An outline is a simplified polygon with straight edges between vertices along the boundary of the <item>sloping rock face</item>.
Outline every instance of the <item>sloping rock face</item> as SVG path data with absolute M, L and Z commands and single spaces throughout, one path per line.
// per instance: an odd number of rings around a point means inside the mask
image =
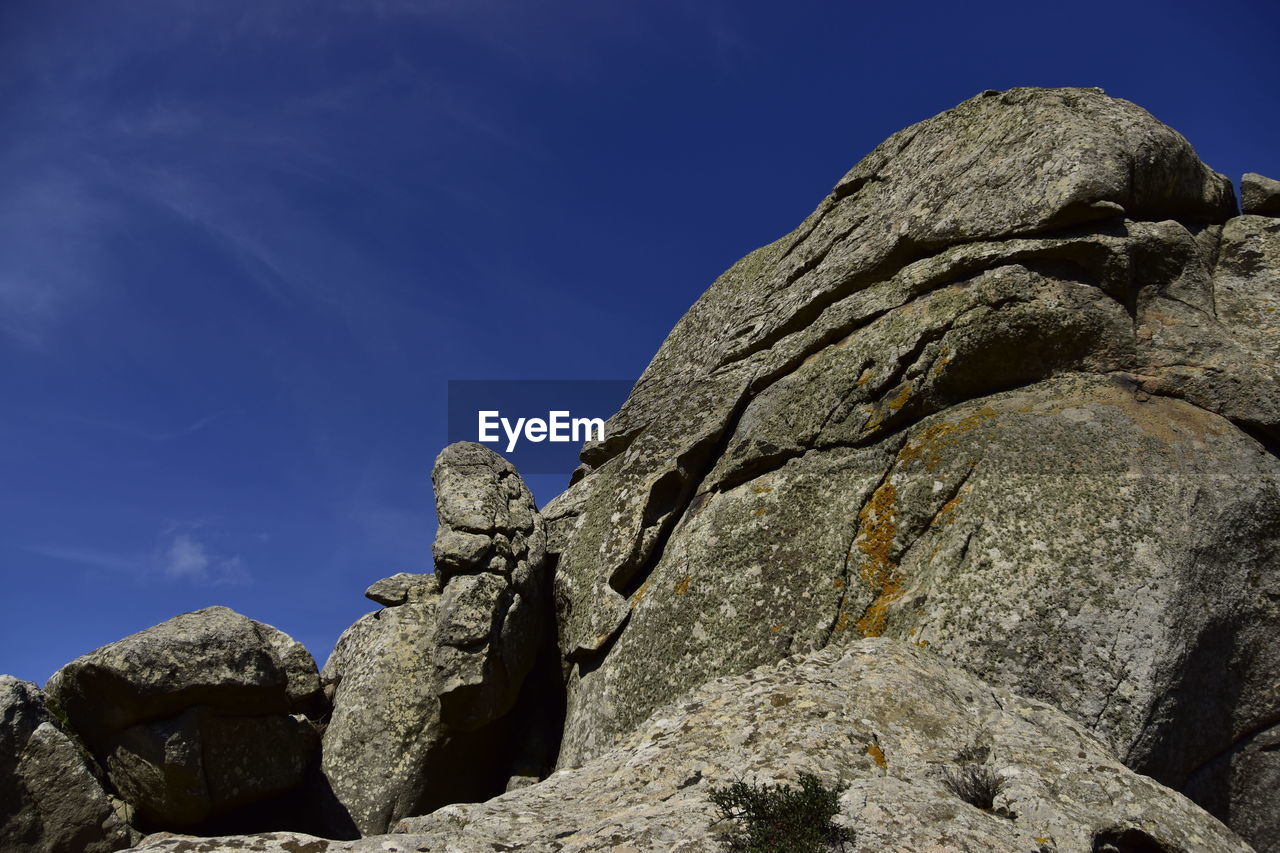
M 558 772 L 546 781 L 484 803 L 447 806 L 429 816 L 401 820 L 396 834 L 344 844 L 284 835 L 211 839 L 154 838 L 139 846 L 138 851 L 361 851 L 392 850 L 457 851 L 722 851 L 708 792 L 731 782 L 794 782 L 802 772 L 813 773 L 828 784 L 848 782 L 837 820 L 855 833 L 852 851 L 1101 851 L 1108 839 L 1126 838 L 1134 845 L 1117 849 L 1191 853 L 1249 850 L 1241 840 L 1187 799 L 1123 767 L 1094 736 L 1056 709 L 989 685 L 909 643 L 871 638 L 840 649 L 830 648 L 706 684 L 674 704 L 661 709 L 613 749 L 579 769 Z M 945 774 L 963 766 L 982 766 L 1004 780 L 991 812 L 968 804 L 944 784 Z
M 107 794 L 93 768 L 92 759 L 48 710 L 45 695 L 33 684 L 8 676 L 0 676 L 0 848 L 11 853 L 106 853 L 132 845 L 134 839 L 123 815 L 128 814 L 122 803 Z
M 140 825 L 156 828 L 189 827 L 249 806 L 260 805 L 301 786 L 307 766 L 314 761 L 319 737 L 308 714 L 319 716 L 321 702 L 319 678 L 311 654 L 285 634 L 224 607 L 212 607 L 179 616 L 90 653 L 65 666 L 50 679 L 46 689 L 103 768 L 115 790 L 135 808 Z
M 541 775 L 554 758 L 527 752 L 555 753 L 530 731 L 541 719 L 527 706 L 514 713 L 549 626 L 544 526 L 530 493 L 508 462 L 481 445 L 461 443 L 448 446 L 438 457 L 433 472 L 440 525 L 434 548 L 438 568 L 435 575 L 397 575 L 374 584 L 366 594 L 388 608 L 365 616 L 342 635 L 322 675 L 333 696 L 333 715 L 324 737 L 323 768 L 331 786 L 361 834 L 385 832 L 397 819 L 460 800 L 483 799 L 503 791 L 512 775 Z
M 891 636 L 922 643 L 994 683 L 1053 703 L 1109 741 L 1128 765 L 1178 789 L 1197 779 L 1197 795 L 1264 848 L 1280 836 L 1280 802 L 1249 759 L 1228 758 L 1280 720 L 1280 467 L 1273 452 L 1280 418 L 1276 220 L 1237 215 L 1230 182 L 1201 163 L 1186 140 L 1138 107 L 1091 89 L 1017 89 L 986 93 L 894 135 L 859 163 L 795 232 L 747 256 L 716 281 L 668 337 L 599 444 L 587 446 L 573 487 L 544 510 L 557 569 L 555 594 L 569 702 L 559 766 L 573 767 L 603 753 L 659 706 L 708 679 L 856 637 Z

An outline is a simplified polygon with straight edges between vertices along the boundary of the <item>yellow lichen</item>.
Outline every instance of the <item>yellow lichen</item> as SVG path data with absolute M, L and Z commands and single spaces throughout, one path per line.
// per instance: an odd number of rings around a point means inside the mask
M 903 408 L 909 399 L 913 390 L 911 383 L 906 383 L 901 388 L 898 394 L 891 400 L 887 404 L 890 410 L 896 412 Z
M 989 407 L 985 407 L 956 421 L 938 421 L 921 430 L 909 440 L 900 452 L 898 457 L 900 462 L 922 461 L 928 471 L 932 471 L 947 458 L 961 435 L 972 431 L 986 421 L 997 416 L 997 412 Z
M 932 526 L 951 524 L 955 519 L 953 512 L 960 502 L 965 491 L 962 490 L 941 506 L 934 518 L 930 522 Z M 933 553 L 937 554 L 937 548 Z
M 883 750 L 877 745 L 873 743 L 867 746 L 867 752 L 879 767 L 883 768 L 887 766 L 887 761 Z
M 902 595 L 904 579 L 898 569 L 892 553 L 896 529 L 896 488 L 891 479 L 885 479 L 859 514 L 859 533 L 855 544 L 863 556 L 860 569 L 862 579 L 877 595 L 855 625 L 864 637 L 881 636 L 885 628 L 888 607 Z
M 676 595 L 682 596 L 686 594 L 689 588 L 691 581 L 691 576 L 685 576 L 675 584 L 674 591 Z
M 630 607 L 634 609 L 643 601 L 652 580 L 652 575 L 644 580 L 632 596 L 629 602 Z
M 936 378 L 941 374 L 952 359 L 952 355 L 944 348 L 939 356 L 930 372 L 932 377 Z

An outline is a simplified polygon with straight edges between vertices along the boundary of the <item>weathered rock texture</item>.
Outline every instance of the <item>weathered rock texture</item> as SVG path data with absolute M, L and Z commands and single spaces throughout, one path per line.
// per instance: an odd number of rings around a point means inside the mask
M 179 616 L 90 653 L 65 666 L 50 679 L 46 690 L 104 769 L 113 788 L 134 807 L 141 825 L 162 828 L 197 825 L 240 808 L 263 803 L 300 786 L 320 740 L 308 714 L 318 714 L 321 699 L 318 675 L 311 654 L 285 634 L 224 607 L 212 607 Z
M 442 588 L 437 634 L 436 678 L 445 720 L 458 728 L 472 729 L 498 718 L 512 708 L 524 678 L 533 666 L 543 625 L 545 529 L 531 495 L 509 462 L 480 444 L 460 442 L 447 446 L 437 459 L 433 472 L 439 527 L 433 549 Z
M 1276 219 L 1237 214 L 1230 182 L 1200 162 L 1188 142 L 1140 108 L 1093 89 L 1019 89 L 984 94 L 894 135 L 859 163 L 795 232 L 745 257 L 716 281 L 673 330 L 565 494 L 546 508 L 569 702 L 559 766 L 574 767 L 607 750 L 656 708 L 709 679 L 854 637 L 883 635 L 919 641 L 994 683 L 1055 704 L 1108 740 L 1128 765 L 1174 787 L 1233 792 L 1208 804 L 1264 847 L 1280 837 L 1280 802 L 1258 766 L 1275 755 L 1245 744 L 1280 720 L 1280 465 L 1272 452 L 1280 421 Z
M 1244 850 L 1246 845 L 1173 789 L 1186 792 L 1266 853 L 1280 852 L 1280 225 L 1275 181 L 1246 174 L 1240 216 L 1230 182 L 1201 163 L 1187 141 L 1138 107 L 1090 88 L 991 91 L 893 135 L 851 170 L 796 231 L 750 254 L 719 278 L 671 332 L 600 442 L 585 447 L 569 489 L 540 513 L 512 466 L 478 444 L 451 444 L 436 461 L 436 574 L 387 577 L 366 593 L 387 608 L 361 618 L 339 641 L 322 678 L 334 709 L 322 742 L 325 778 L 355 832 L 404 832 L 344 843 L 286 834 L 206 841 L 153 837 L 143 850 L 714 850 L 708 787 L 735 779 L 795 779 L 802 770 L 851 783 L 841 808 L 861 850 Z M 159 643 L 130 638 L 70 666 L 49 685 L 118 787 L 150 819 L 181 823 L 290 783 L 306 747 L 299 708 L 321 705 L 309 656 L 286 638 L 224 610 L 216 630 L 196 623 Z M 941 782 L 944 769 L 978 761 L 1006 780 L 996 815 L 960 802 Z M 249 771 L 246 757 L 270 743 L 273 764 Z M 558 749 L 560 772 L 540 783 Z
M 103 789 L 90 757 L 49 710 L 45 695 L 33 684 L 8 676 L 0 676 L 0 848 L 9 853 L 105 853 L 129 846 L 134 840 L 127 824 L 127 808 Z
M 397 575 L 374 584 L 366 594 L 389 608 L 365 616 L 342 635 L 322 675 L 333 695 L 333 715 L 324 737 L 323 766 L 332 788 L 362 834 L 383 832 L 399 818 L 459 800 L 482 799 L 503 791 L 512 775 L 539 775 L 553 759 L 524 753 L 521 745 L 554 753 L 530 731 L 541 720 L 530 707 L 512 714 L 548 630 L 544 528 L 531 496 L 509 463 L 480 445 L 460 443 L 448 446 L 438 457 L 433 473 L 440 526 L 435 545 L 436 575 Z
M 1256 173 L 1246 173 L 1241 180 L 1242 200 L 1242 211 L 1247 214 L 1280 214 L 1280 182 Z
M 1056 709 L 990 686 L 924 650 L 896 641 L 872 638 L 839 650 L 833 648 L 709 683 L 657 713 L 610 751 L 579 769 L 563 771 L 537 785 L 479 804 L 447 806 L 431 815 L 401 821 L 395 834 L 348 845 L 295 837 L 217 839 L 211 842 L 156 838 L 138 850 L 192 853 L 203 850 L 288 851 L 300 850 L 551 851 L 721 851 L 708 791 L 736 780 L 759 782 L 793 781 L 806 771 L 829 783 L 848 782 L 838 819 L 855 833 L 852 851 L 1089 851 L 1103 839 L 1125 836 L 1149 844 L 1125 849 L 1206 853 L 1249 850 L 1234 834 L 1183 797 L 1123 767 L 1096 738 Z M 992 813 L 969 805 L 944 785 L 943 773 L 968 764 L 984 765 L 1005 780 Z

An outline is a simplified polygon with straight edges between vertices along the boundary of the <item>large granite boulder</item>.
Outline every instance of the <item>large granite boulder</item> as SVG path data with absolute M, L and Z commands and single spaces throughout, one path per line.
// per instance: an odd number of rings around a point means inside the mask
M 814 774 L 827 784 L 847 783 L 836 820 L 854 834 L 853 850 L 1039 853 L 1113 850 L 1197 853 L 1246 853 L 1249 846 L 1189 800 L 1124 767 L 1096 737 L 1058 710 L 985 683 L 913 644 L 870 638 L 840 649 L 830 648 L 708 683 L 659 711 L 609 751 L 578 769 L 559 772 L 543 782 L 482 803 L 447 806 L 427 816 L 402 819 L 394 834 L 347 843 L 280 834 L 209 839 L 154 837 L 135 849 L 152 853 L 196 853 L 200 851 L 456 851 L 460 853 L 501 850 L 584 852 L 724 851 L 708 793 L 731 782 L 794 783 L 802 773 Z M 968 768 L 981 769 L 1004 783 L 988 811 L 961 798 L 945 779 Z
M 136 840 L 127 823 L 128 809 L 104 790 L 91 757 L 51 712 L 44 694 L 33 684 L 6 675 L 0 677 L 0 848 L 9 853 L 106 853 L 129 846 Z
M 308 714 L 318 717 L 321 707 L 320 683 L 314 662 L 306 649 L 281 632 L 223 607 L 211 607 L 174 618 L 85 655 L 60 669 L 45 688 L 106 772 L 111 784 L 135 809 L 140 824 L 154 828 L 194 826 L 298 789 L 315 757 L 320 736 Z
M 673 330 L 598 444 L 588 445 L 571 489 L 545 508 L 569 703 L 559 766 L 571 768 L 603 753 L 660 706 L 708 679 L 858 636 L 909 637 L 998 684 L 1055 703 L 1112 744 L 1129 766 L 1199 797 L 1260 845 L 1280 843 L 1280 811 L 1266 750 L 1246 743 L 1280 719 L 1280 470 L 1274 452 L 1280 424 L 1276 219 L 1236 215 L 1231 184 L 1200 162 L 1186 140 L 1135 105 L 1091 89 L 1019 89 L 984 94 L 892 136 L 855 167 L 795 232 L 745 257 L 716 281 Z
M 542 723 L 526 682 L 548 632 L 544 527 L 531 495 L 510 464 L 482 445 L 461 443 L 448 446 L 439 456 L 433 471 L 439 527 L 434 548 L 437 570 L 434 575 L 400 574 L 373 584 L 365 595 L 388 607 L 363 617 L 344 633 L 324 669 L 323 679 L 333 698 L 333 714 L 323 739 L 323 769 L 332 789 L 362 835 L 383 832 L 398 819 L 459 800 L 484 799 L 504 790 L 512 776 L 542 775 L 553 759 L 533 729 Z

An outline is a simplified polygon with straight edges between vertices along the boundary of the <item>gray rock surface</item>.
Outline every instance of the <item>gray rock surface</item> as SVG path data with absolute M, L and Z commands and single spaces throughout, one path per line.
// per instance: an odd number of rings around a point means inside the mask
M 1280 214 L 1280 181 L 1255 173 L 1245 173 L 1241 181 L 1242 211 L 1246 214 Z
M 305 769 L 314 759 L 319 737 L 307 714 L 316 714 L 321 702 L 319 678 L 309 652 L 285 634 L 224 607 L 212 607 L 179 616 L 85 655 L 57 671 L 45 688 L 107 773 L 109 780 L 147 825 L 163 827 L 191 826 L 245 805 L 261 802 L 301 785 Z
M 481 445 L 458 443 L 444 449 L 433 470 L 440 527 L 435 544 L 437 575 L 397 575 L 374 584 L 365 595 L 392 607 L 364 616 L 341 636 L 322 676 L 333 697 L 333 715 L 324 736 L 322 767 L 333 790 L 362 834 L 385 832 L 397 819 L 464 798 L 484 798 L 505 789 L 509 773 L 523 770 L 517 737 L 505 717 L 516 703 L 539 649 L 546 606 L 544 526 L 528 490 L 508 462 Z
M 399 573 L 374 583 L 365 592 L 365 597 L 387 607 L 424 600 L 439 593 L 438 578 L 433 574 Z
M 910 637 L 1001 686 L 1054 702 L 1109 741 L 1132 767 L 1180 787 L 1280 717 L 1280 514 L 1280 469 L 1272 452 L 1280 432 L 1280 348 L 1274 318 L 1279 262 L 1273 218 L 1236 215 L 1231 183 L 1199 162 L 1187 141 L 1134 105 L 1091 90 L 1018 89 L 986 94 L 892 136 L 855 167 L 798 230 L 746 257 L 718 279 L 672 331 L 599 444 L 586 446 L 578 480 L 546 510 L 569 705 L 559 766 L 574 767 L 610 748 L 657 708 L 706 680 L 857 636 Z M 1236 793 L 1216 810 L 1259 840 L 1279 837 L 1280 802 L 1241 766 L 1215 783 Z
M 127 824 L 128 808 L 105 791 L 85 750 L 67 733 L 47 705 L 46 697 L 35 685 L 6 675 L 0 677 L 0 848 L 9 853 L 106 853 L 128 847 L 137 840 Z
M 437 625 L 436 676 L 443 714 L 450 725 L 460 729 L 475 729 L 500 717 L 512 708 L 523 680 L 533 666 L 542 627 L 546 542 L 545 527 L 529 491 L 511 465 L 499 455 L 479 444 L 460 442 L 449 445 L 438 455 L 433 471 L 439 526 L 433 549 L 442 586 Z
M 200 851 L 448 851 L 462 853 L 501 850 L 554 851 L 722 851 L 708 792 L 731 782 L 795 782 L 800 773 L 811 772 L 828 784 L 848 783 L 837 820 L 855 833 L 854 851 L 1088 851 L 1105 838 L 1124 836 L 1161 845 L 1131 848 L 1202 853 L 1249 850 L 1240 839 L 1185 798 L 1123 767 L 1103 744 L 1059 710 L 991 686 L 908 643 L 871 638 L 841 649 L 831 648 L 707 684 L 655 714 L 617 746 L 590 763 L 484 803 L 447 806 L 430 815 L 400 821 L 396 833 L 346 844 L 282 835 L 212 839 L 153 838 L 136 849 L 150 853 L 196 853 Z M 992 813 L 968 804 L 944 785 L 945 772 L 970 765 L 987 767 L 1004 781 Z
M 332 789 L 362 834 L 382 832 L 397 818 L 416 812 L 431 780 L 426 764 L 436 751 L 444 735 L 439 718 L 439 701 L 430 679 L 434 665 L 434 634 L 438 596 L 427 596 L 420 600 L 366 615 L 343 633 L 323 670 L 323 681 L 333 687 L 333 712 L 323 738 L 322 767 Z

